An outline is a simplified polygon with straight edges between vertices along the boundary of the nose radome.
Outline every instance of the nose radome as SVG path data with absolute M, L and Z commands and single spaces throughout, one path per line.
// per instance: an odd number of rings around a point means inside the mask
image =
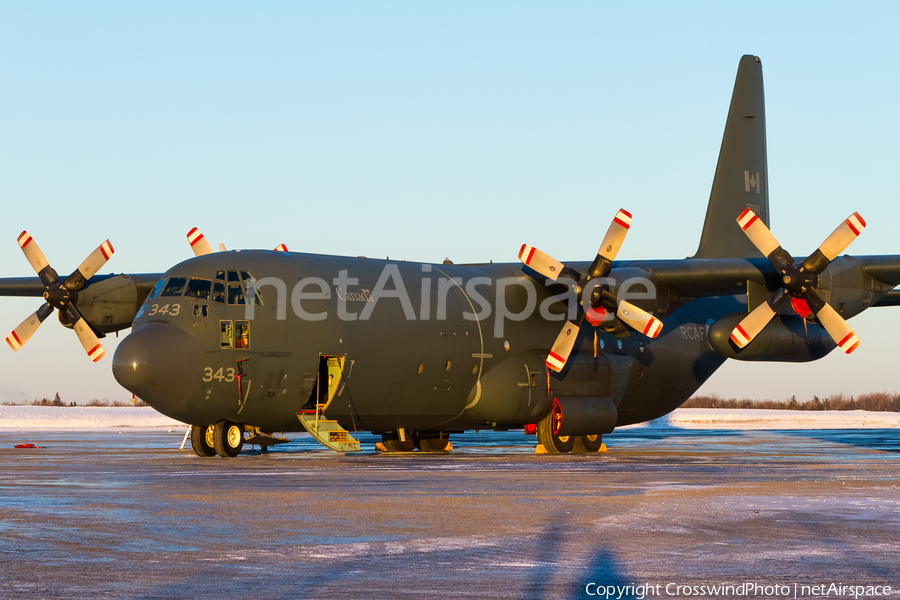
M 191 395 L 201 380 L 204 355 L 202 347 L 190 334 L 176 327 L 162 323 L 148 323 L 125 338 L 119 345 L 114 355 L 112 368 L 114 376 L 121 385 L 161 413 L 171 416 L 184 408 Z

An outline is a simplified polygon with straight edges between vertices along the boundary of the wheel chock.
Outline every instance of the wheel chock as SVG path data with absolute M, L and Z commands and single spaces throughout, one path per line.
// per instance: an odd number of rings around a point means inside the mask
M 448 440 L 448 442 L 444 450 L 448 452 L 453 450 L 453 446 L 452 442 Z
M 375 446 L 375 450 L 379 452 L 386 452 L 386 448 L 382 442 L 377 442 Z
M 605 443 L 601 443 L 601 445 L 597 452 L 600 453 L 606 453 L 607 451 L 607 447 Z
M 14 446 L 14 448 L 19 449 L 28 449 L 43 448 L 32 443 L 22 443 L 24 444 L 19 444 Z
M 543 444 L 538 444 L 535 449 L 535 454 L 540 455 L 549 454 L 549 453 L 546 449 Z

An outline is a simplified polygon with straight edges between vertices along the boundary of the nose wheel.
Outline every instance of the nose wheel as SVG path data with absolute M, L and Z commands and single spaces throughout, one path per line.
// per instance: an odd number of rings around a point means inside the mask
M 222 457 L 235 457 L 241 452 L 244 441 L 244 429 L 242 425 L 229 421 L 221 421 L 212 426 L 212 436 L 215 453 Z
M 213 442 L 213 426 L 197 426 L 195 425 L 191 427 L 191 445 L 192 449 L 196 455 L 202 458 L 211 457 L 216 455 L 216 451 Z

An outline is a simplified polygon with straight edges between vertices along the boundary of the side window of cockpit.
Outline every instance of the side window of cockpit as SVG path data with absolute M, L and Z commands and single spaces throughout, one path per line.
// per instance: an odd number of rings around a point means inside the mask
M 147 298 L 148 301 L 153 299 L 157 297 L 160 293 L 168 280 L 164 279 L 157 282 L 149 294 Z
M 250 333 L 249 330 L 249 321 L 234 321 L 234 348 L 244 349 L 249 348 Z
M 232 321 L 226 321 L 220 321 L 220 348 L 225 349 L 229 349 L 233 347 L 233 328 Z
M 186 284 L 187 278 L 183 277 L 171 277 L 160 295 L 163 297 L 172 297 L 181 296 Z

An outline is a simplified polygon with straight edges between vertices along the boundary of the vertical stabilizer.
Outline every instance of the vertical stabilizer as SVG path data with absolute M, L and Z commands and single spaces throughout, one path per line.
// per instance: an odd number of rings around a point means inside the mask
M 751 208 L 766 225 L 770 226 L 769 213 L 764 94 L 761 63 L 758 57 L 746 54 L 740 61 L 699 247 L 693 258 L 745 258 L 762 256 L 736 224 L 736 218 L 746 208 Z

